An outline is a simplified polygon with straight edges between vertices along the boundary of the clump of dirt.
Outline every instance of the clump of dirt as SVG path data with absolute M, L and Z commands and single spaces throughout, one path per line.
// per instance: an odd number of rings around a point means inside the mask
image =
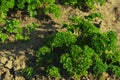
M 74 16 L 78 16 L 83 17 L 86 15 L 90 14 L 92 12 L 84 12 L 76 8 L 76 9 L 69 6 L 63 6 L 59 5 L 61 9 L 61 14 L 60 18 L 54 18 L 56 17 L 52 14 L 51 13 L 48 17 L 47 15 L 43 15 L 46 17 L 37 16 L 36 18 L 31 18 L 27 15 L 23 15 L 21 11 L 15 11 L 16 13 L 11 15 L 10 19 L 11 18 L 16 18 L 21 21 L 21 26 L 23 27 L 33 22 L 40 24 L 40 26 L 33 31 L 30 35 L 30 40 L 26 42 L 17 42 L 19 41 L 13 42 L 9 42 L 5 44 L 0 44 L 0 80 L 26 80 L 21 74 L 21 70 L 26 67 L 33 64 L 35 59 L 35 56 L 34 56 L 37 49 L 43 44 L 44 38 L 51 34 L 62 30 L 61 28 L 63 23 L 65 22 L 69 22 L 68 18 Z M 98 5 L 96 9 L 96 12 L 100 12 L 103 16 L 104 19 L 102 20 L 101 21 L 100 28 L 102 32 L 105 32 L 111 30 L 117 31 L 116 32 L 118 36 L 118 44 L 120 48 L 120 5 L 120 1 L 118 0 L 107 0 L 107 3 L 101 7 Z M 99 80 L 120 80 L 115 78 L 113 74 L 113 76 L 108 75 L 107 73 L 103 73 Z M 39 75 L 37 75 L 30 79 L 31 80 L 50 80 L 50 78 L 48 75 L 47 77 Z M 89 74 L 89 79 L 90 80 L 96 80 L 93 75 Z M 96 20 L 96 22 L 100 22 L 99 20 Z M 88 79 L 87 79 L 83 77 L 85 79 L 83 80 L 88 80 Z M 65 80 L 63 77 L 61 80 Z M 29 60 L 30 59 L 32 60 Z

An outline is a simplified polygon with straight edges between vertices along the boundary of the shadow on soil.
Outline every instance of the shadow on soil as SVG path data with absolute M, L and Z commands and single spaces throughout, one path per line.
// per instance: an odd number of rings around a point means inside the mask
M 19 41 L 11 42 L 3 43 L 5 44 L 0 43 L 0 52 L 8 51 L 11 53 L 9 54 L 14 54 L 14 57 L 21 55 L 20 52 L 21 51 L 23 52 L 25 57 L 28 58 L 25 63 L 26 63 L 26 66 L 33 66 L 34 68 L 35 62 L 35 58 L 36 60 L 35 53 L 39 48 L 40 47 L 41 47 L 43 43 L 45 38 L 50 35 L 56 32 L 57 30 L 55 29 L 58 29 L 54 27 L 56 23 L 52 21 L 47 21 L 43 23 L 33 31 L 29 34 L 30 39 L 27 41 Z M 21 73 L 22 70 L 19 70 L 15 71 L 14 69 L 10 69 L 10 73 L 14 76 L 12 77 L 18 76 L 22 76 Z M 4 78 L 5 73 L 1 75 L 3 76 L 2 77 Z M 11 56 L 7 54 L 5 54 L 8 56 Z

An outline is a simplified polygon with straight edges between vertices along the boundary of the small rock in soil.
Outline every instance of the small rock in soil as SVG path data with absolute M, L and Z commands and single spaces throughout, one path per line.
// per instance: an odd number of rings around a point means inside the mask
M 11 35 L 10 37 L 9 35 L 9 40 L 10 42 L 14 42 L 15 40 L 15 35 Z
M 24 80 L 26 79 L 20 76 L 16 76 L 15 79 L 16 80 Z
M 0 61 L 3 65 L 4 64 L 8 61 L 8 58 L 4 57 L 2 57 Z
M 13 80 L 13 75 L 10 74 L 9 69 L 5 69 L 4 68 L 5 72 L 3 76 L 3 79 L 1 80 Z
M 102 73 L 102 75 L 101 75 L 99 80 L 106 80 L 108 77 L 109 76 L 108 73 L 104 73 L 106 72 Z
M 11 69 L 13 65 L 13 61 L 8 61 L 5 66 L 6 67 L 9 69 Z
M 16 59 L 13 64 L 14 64 L 14 69 L 15 71 L 18 70 L 22 69 L 26 67 L 25 58 L 25 57 L 26 56 L 22 55 L 18 57 L 16 57 Z

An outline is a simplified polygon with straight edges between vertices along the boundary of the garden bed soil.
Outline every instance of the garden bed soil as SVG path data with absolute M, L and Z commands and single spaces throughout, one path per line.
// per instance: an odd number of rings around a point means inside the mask
M 34 66 L 35 56 L 34 56 L 39 47 L 42 46 L 45 37 L 46 37 L 49 35 L 58 31 L 64 31 L 64 29 L 61 29 L 63 23 L 66 22 L 71 22 L 67 19 L 70 17 L 75 16 L 80 16 L 82 17 L 91 13 L 92 12 L 84 12 L 78 9 L 68 6 L 59 5 L 61 9 L 61 14 L 60 18 L 54 18 L 56 17 L 52 14 L 42 16 L 38 16 L 35 18 L 31 18 L 26 14 L 20 14 L 23 12 L 19 10 L 11 11 L 9 18 L 16 18 L 21 21 L 20 22 L 22 27 L 31 23 L 34 22 L 40 25 L 40 26 L 35 29 L 35 30 L 31 32 L 30 36 L 30 40 L 25 42 L 19 41 L 14 41 L 14 36 L 10 36 L 9 39 L 11 41 L 4 44 L 0 44 L 0 80 L 52 80 L 49 76 L 37 75 L 34 76 L 28 79 L 21 75 L 21 70 L 26 67 L 32 65 L 30 66 Z M 117 33 L 118 39 L 118 44 L 120 48 L 120 0 L 108 0 L 108 1 L 105 5 L 101 7 L 98 5 L 97 4 L 96 12 L 101 12 L 104 18 L 103 20 L 96 19 L 95 22 L 101 22 L 100 25 L 100 30 L 103 32 L 110 31 L 108 30 L 113 30 Z M 120 78 L 116 78 L 114 75 L 110 75 L 107 73 L 103 73 L 100 77 L 99 79 L 96 78 L 91 74 L 90 73 L 88 77 L 82 77 L 82 80 L 116 80 L 120 80 Z M 60 80 L 65 80 L 67 79 L 64 77 Z M 73 80 L 75 79 L 70 78 L 66 80 Z

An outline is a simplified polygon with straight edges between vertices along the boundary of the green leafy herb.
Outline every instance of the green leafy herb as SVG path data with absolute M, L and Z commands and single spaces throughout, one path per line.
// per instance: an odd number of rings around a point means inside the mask
M 103 5 L 105 2 L 105 0 L 62 0 L 63 3 L 67 5 L 71 5 L 77 7 L 79 7 L 85 9 L 94 9 L 95 7 L 95 3 L 100 3 L 100 5 Z
M 64 32 L 58 32 L 53 34 L 47 38 L 46 37 L 45 43 L 46 44 L 39 48 L 39 49 L 36 53 L 36 65 L 41 68 L 42 67 L 44 67 L 43 71 L 44 71 L 49 75 L 53 77 L 58 77 L 60 78 L 61 76 L 66 74 L 70 76 L 75 76 L 73 77 L 77 80 L 79 80 L 81 76 L 88 76 L 89 71 L 91 71 L 96 77 L 100 76 L 103 72 L 109 72 L 116 75 L 118 78 L 119 76 L 120 57 L 120 52 L 118 49 L 117 40 L 117 36 L 115 32 L 113 31 L 109 31 L 104 33 L 100 32 L 99 28 L 96 27 L 90 20 L 84 19 L 77 17 L 69 18 L 73 21 L 71 24 L 64 24 L 64 27 L 68 29 Z M 95 18 L 97 16 L 95 16 L 91 18 Z
M 34 69 L 31 67 L 27 67 L 29 68 L 25 68 L 22 70 L 22 74 L 26 77 L 30 77 L 34 75 L 35 73 Z
M 84 46 L 84 47 L 82 50 L 79 46 L 75 45 L 71 47 L 71 49 L 70 53 L 67 53 L 62 55 L 60 61 L 63 65 L 63 68 L 67 70 L 69 73 L 77 78 L 78 77 L 80 77 L 80 75 L 85 75 L 85 77 L 88 73 L 87 69 L 89 69 L 89 67 L 90 67 L 92 63 L 92 58 L 91 60 L 93 53 L 94 55 L 94 51 L 90 48 L 88 46 Z
M 94 55 L 93 62 L 93 74 L 95 74 L 95 76 L 99 76 L 103 74 L 102 73 L 107 71 L 108 66 L 105 62 L 104 64 L 102 60 L 98 55 Z
M 53 77 L 57 78 L 61 78 L 61 76 L 58 68 L 54 66 L 49 66 L 47 69 L 47 74 Z

